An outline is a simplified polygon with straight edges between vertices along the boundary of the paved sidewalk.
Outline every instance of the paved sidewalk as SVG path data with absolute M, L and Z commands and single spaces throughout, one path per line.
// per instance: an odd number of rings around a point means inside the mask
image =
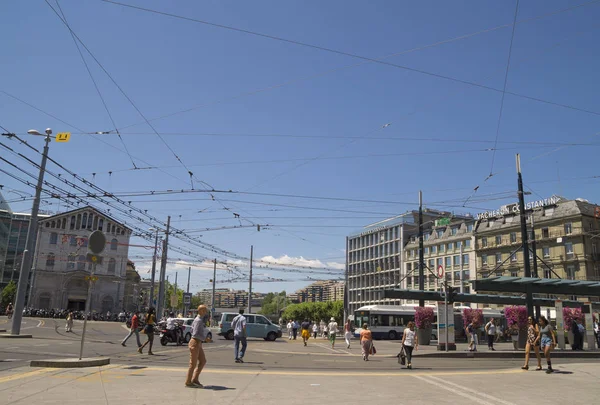
M 355 370 L 341 371 L 314 371 L 231 369 L 208 369 L 201 375 L 201 382 L 206 386 L 202 389 L 184 388 L 185 368 L 112 365 L 99 368 L 69 370 L 21 368 L 0 372 L 0 404 L 60 404 L 113 405 L 131 403 L 138 405 L 151 404 L 204 404 L 208 403 L 258 405 L 280 404 L 283 400 L 287 405 L 300 404 L 306 405 L 307 399 L 318 398 L 341 404 L 356 402 L 359 398 L 374 404 L 415 404 L 428 403 L 442 404 L 471 403 L 489 405 L 530 405 L 533 398 L 545 398 L 552 403 L 589 404 L 597 402 L 600 391 L 596 377 L 600 371 L 598 363 L 559 365 L 555 374 L 549 375 L 542 372 L 514 370 L 444 371 L 414 369 L 385 372 Z

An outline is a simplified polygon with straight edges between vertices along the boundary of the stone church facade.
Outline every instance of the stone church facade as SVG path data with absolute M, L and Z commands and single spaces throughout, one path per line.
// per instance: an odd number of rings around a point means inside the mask
M 107 244 L 102 254 L 102 263 L 96 265 L 95 275 L 98 279 L 92 285 L 91 311 L 101 313 L 118 312 L 123 308 L 129 243 L 132 231 L 128 227 L 89 206 L 45 218 L 39 221 L 37 246 L 29 305 L 36 308 L 49 308 L 84 310 L 88 294 L 88 278 L 92 271 L 92 263 L 87 260 L 89 235 L 97 229 L 105 233 Z

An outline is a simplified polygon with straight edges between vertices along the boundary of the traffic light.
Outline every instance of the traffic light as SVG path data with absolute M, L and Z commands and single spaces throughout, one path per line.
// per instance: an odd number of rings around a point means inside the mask
M 459 293 L 459 289 L 456 287 L 448 286 L 447 290 L 448 300 L 449 303 L 452 303 L 456 301 L 457 294 Z

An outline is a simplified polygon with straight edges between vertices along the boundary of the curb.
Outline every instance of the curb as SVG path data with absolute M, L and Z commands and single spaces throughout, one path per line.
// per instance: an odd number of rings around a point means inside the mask
M 0 334 L 0 338 L 14 339 L 27 338 L 32 338 L 32 335 L 28 334 L 13 335 L 11 334 Z
M 89 358 L 80 360 L 78 359 L 59 359 L 37 360 L 32 360 L 30 363 L 30 367 L 58 368 L 78 368 L 93 367 L 104 366 L 110 364 L 110 358 Z
M 520 352 L 514 352 L 450 352 L 446 353 L 434 352 L 430 353 L 416 354 L 415 357 L 461 359 L 472 359 L 476 358 L 485 359 L 492 359 L 496 358 L 503 359 L 520 359 L 524 357 L 525 353 L 524 351 Z M 600 351 L 578 351 L 574 352 L 566 351 L 555 351 L 551 353 L 551 358 L 562 358 L 585 359 L 593 359 L 600 358 Z

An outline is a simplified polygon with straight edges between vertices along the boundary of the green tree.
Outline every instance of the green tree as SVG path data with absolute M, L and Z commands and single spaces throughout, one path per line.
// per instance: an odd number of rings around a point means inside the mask
M 337 301 L 333 302 L 309 302 L 298 304 L 292 304 L 287 306 L 282 316 L 285 320 L 292 319 L 300 321 L 306 319 L 318 322 L 322 320 L 328 322 L 331 317 L 334 317 L 338 323 L 343 323 L 343 301 Z
M 279 312 L 285 308 L 287 304 L 287 299 L 285 291 L 278 293 L 268 293 L 265 297 L 263 301 L 262 307 L 259 313 L 264 315 L 268 315 L 275 316 L 279 317 Z
M 14 303 L 16 295 L 17 287 L 16 283 L 12 280 L 11 280 L 7 286 L 3 288 L 0 294 L 0 307 L 5 308 L 10 302 Z

